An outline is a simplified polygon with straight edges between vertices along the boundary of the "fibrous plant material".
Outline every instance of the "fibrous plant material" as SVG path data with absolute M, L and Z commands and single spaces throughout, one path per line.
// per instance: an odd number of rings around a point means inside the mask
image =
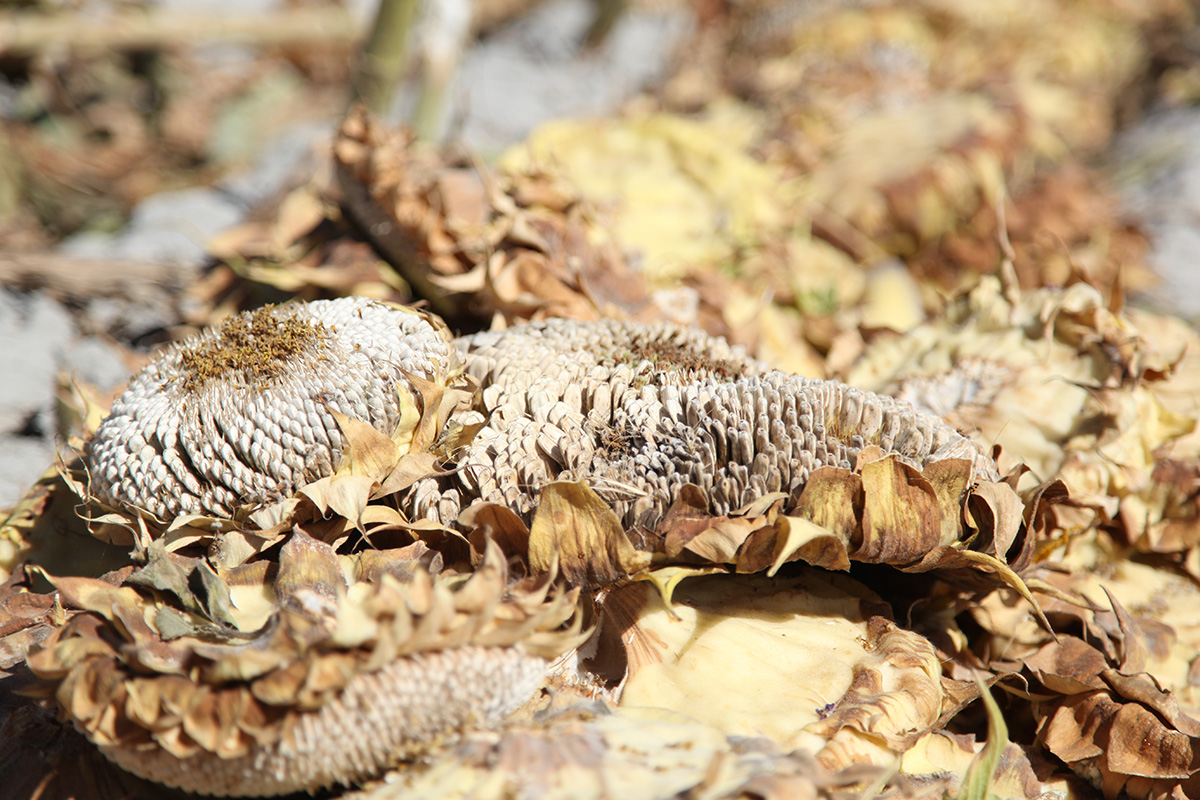
M 547 321 L 460 341 L 468 369 L 480 381 L 489 420 L 459 457 L 454 487 L 440 493 L 429 481 L 418 485 L 415 513 L 432 518 L 478 498 L 507 505 L 522 514 L 531 511 L 541 487 L 554 480 L 586 481 L 611 504 L 624 524 L 652 530 L 687 483 L 700 487 L 714 513 L 725 514 L 771 492 L 798 493 L 814 470 L 823 466 L 851 468 L 862 449 L 873 444 L 917 466 L 952 458 L 967 459 L 980 478 L 998 479 L 994 464 L 982 451 L 936 417 L 889 398 L 830 381 L 810 380 L 770 371 L 721 343 L 672 326 L 644 327 L 629 323 Z
M 231 517 L 243 508 L 285 498 L 304 485 L 333 473 L 338 468 L 346 440 L 338 416 L 365 421 L 387 436 L 403 441 L 410 433 L 416 411 L 410 375 L 442 379 L 453 371 L 453 356 L 445 331 L 428 317 L 396 306 L 355 297 L 340 300 L 262 309 L 231 318 L 219 328 L 168 349 L 131 381 L 87 446 L 92 492 L 102 503 L 138 508 L 165 522 L 184 513 Z
M 405 585 L 389 575 L 372 584 L 346 585 L 332 549 L 299 534 L 284 549 L 273 591 L 280 606 L 260 628 L 245 631 L 183 613 L 162 599 L 94 579 L 54 578 L 65 602 L 84 611 L 56 630 L 28 660 L 43 693 L 55 696 L 62 713 L 115 763 L 139 776 L 197 793 L 245 796 L 273 795 L 359 781 L 468 727 L 493 727 L 535 695 L 545 675 L 548 662 L 580 643 L 577 594 L 555 589 L 552 575 L 510 586 L 503 557 L 494 548 L 471 577 L 431 576 L 419 569 Z M 181 567 L 179 558 L 163 555 L 142 571 L 161 574 L 166 560 Z M 138 581 L 161 586 L 161 579 L 148 574 Z

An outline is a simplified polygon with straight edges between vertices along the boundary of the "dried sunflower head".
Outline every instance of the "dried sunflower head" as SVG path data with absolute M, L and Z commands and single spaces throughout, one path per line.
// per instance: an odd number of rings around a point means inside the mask
M 132 380 L 86 448 L 93 494 L 105 504 L 138 508 L 164 521 L 186 513 L 231 518 L 241 509 L 289 496 L 296 488 L 331 474 L 338 466 L 346 440 L 336 415 L 365 421 L 386 435 L 399 439 L 410 436 L 417 411 L 408 375 L 443 380 L 457 363 L 443 326 L 433 318 L 393 305 L 358 297 L 266 308 L 232 317 L 219 328 L 169 348 Z
M 415 515 L 435 517 L 479 497 L 528 515 L 541 489 L 556 479 L 588 482 L 613 506 L 624 525 L 653 529 L 687 483 L 700 487 L 715 513 L 724 514 L 775 491 L 797 495 L 813 471 L 824 466 L 850 468 L 865 447 L 876 445 L 916 466 L 961 457 L 981 479 L 998 478 L 994 463 L 983 451 L 937 417 L 890 398 L 832 381 L 811 380 L 771 370 L 720 340 L 677 326 L 555 320 L 460 340 L 468 371 L 480 381 L 489 418 L 460 457 L 453 488 L 438 494 L 430 484 L 419 487 L 414 502 Z
M 27 660 L 43 695 L 55 697 L 61 713 L 111 760 L 136 775 L 190 792 L 236 796 L 266 796 L 362 780 L 467 728 L 495 726 L 534 695 L 546 675 L 548 662 L 576 646 L 582 636 L 577 594 L 555 588 L 553 576 L 511 584 L 502 555 L 493 547 L 471 577 L 416 571 L 406 584 L 387 574 L 373 584 L 343 582 L 344 567 L 329 547 L 299 534 L 284 547 L 276 579 L 263 587 L 279 604 L 262 625 L 245 631 L 166 602 L 164 591 L 153 594 L 86 578 L 53 578 L 66 603 L 83 611 L 51 634 Z M 148 566 L 129 583 L 163 585 Z

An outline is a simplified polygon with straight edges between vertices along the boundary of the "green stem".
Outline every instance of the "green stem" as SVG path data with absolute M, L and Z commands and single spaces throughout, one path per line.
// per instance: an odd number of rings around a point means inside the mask
M 408 48 L 410 31 L 417 17 L 422 0 L 380 0 L 377 16 L 361 55 L 358 73 L 355 82 L 356 98 L 365 103 L 368 109 L 376 115 L 383 116 L 389 111 L 396 89 L 408 60 Z
M 627 4 L 627 0 L 599 0 L 595 15 L 584 40 L 584 48 L 597 48 L 604 43 L 619 19 L 624 14 Z

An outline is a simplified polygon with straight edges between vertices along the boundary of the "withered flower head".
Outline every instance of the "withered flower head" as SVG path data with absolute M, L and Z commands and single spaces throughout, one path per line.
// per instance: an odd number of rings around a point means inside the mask
M 446 523 L 479 497 L 529 512 L 544 485 L 555 479 L 591 481 L 627 524 L 653 525 L 687 482 L 702 487 L 717 513 L 725 513 L 769 492 L 797 490 L 818 466 L 851 467 L 861 448 L 874 444 L 917 465 L 957 456 L 975 461 L 982 477 L 996 477 L 990 460 L 948 425 L 903 403 L 833 382 L 814 381 L 775 372 L 719 339 L 680 326 L 553 320 L 458 340 L 465 368 L 482 382 L 489 420 L 453 454 L 462 469 L 451 482 L 422 480 L 408 498 L 408 511 Z M 364 420 L 397 441 L 416 425 L 409 413 L 416 397 L 405 375 L 416 374 L 444 381 L 459 357 L 428 317 L 360 298 L 254 311 L 229 321 L 220 329 L 171 349 L 135 378 L 89 446 L 93 493 L 104 502 L 143 509 L 164 520 L 188 512 L 230 517 L 242 508 L 275 501 L 337 470 L 347 439 L 338 414 Z
M 362 298 L 345 298 L 279 307 L 267 307 L 233 317 L 220 327 L 169 348 L 133 379 L 96 432 L 88 448 L 92 493 L 104 503 L 139 508 L 165 521 L 183 513 L 232 517 L 240 507 L 268 502 L 291 494 L 295 489 L 336 470 L 346 440 L 334 414 L 364 420 L 389 437 L 397 434 L 411 394 L 406 374 L 436 378 L 451 369 L 453 357 L 444 332 L 427 317 L 407 309 Z
M 862 449 L 872 444 L 917 466 L 950 458 L 967 458 L 980 478 L 997 479 L 996 466 L 982 450 L 937 417 L 897 400 L 832 381 L 812 380 L 773 371 L 720 340 L 677 326 L 552 320 L 459 340 L 469 372 L 480 381 L 490 418 L 459 459 L 458 485 L 437 495 L 419 486 L 415 509 L 418 515 L 438 517 L 479 497 L 528 513 L 543 486 L 556 479 L 591 483 L 626 524 L 653 528 L 686 483 L 700 486 L 715 513 L 726 513 L 770 492 L 797 493 L 814 469 L 824 466 L 851 468 Z
M 56 578 L 54 583 L 71 605 L 86 610 L 55 631 L 28 660 L 44 694 L 54 696 L 62 714 L 119 766 L 141 777 L 196 793 L 229 796 L 266 796 L 357 782 L 470 728 L 495 726 L 530 699 L 542 683 L 549 661 L 580 644 L 578 593 L 555 589 L 552 575 L 511 585 L 500 552 L 493 546 L 470 578 L 419 573 L 404 585 L 389 574 L 376 583 L 343 586 L 331 548 L 307 538 L 300 547 L 286 546 L 274 592 L 280 595 L 280 608 L 262 628 L 246 632 L 204 624 L 132 589 L 85 578 Z M 337 589 L 334 600 L 281 578 L 289 569 L 324 575 Z

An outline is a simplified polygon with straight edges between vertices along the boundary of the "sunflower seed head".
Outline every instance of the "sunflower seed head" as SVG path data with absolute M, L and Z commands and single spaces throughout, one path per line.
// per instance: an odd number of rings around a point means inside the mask
M 424 653 L 392 661 L 377 672 L 358 675 L 330 702 L 296 720 L 286 735 L 241 757 L 223 758 L 208 753 L 181 759 L 162 748 L 119 744 L 100 747 L 104 754 L 123 769 L 146 779 L 195 793 L 220 796 L 269 796 L 313 790 L 366 777 L 466 726 L 492 729 L 535 694 L 546 672 L 546 661 L 526 654 L 520 647 L 464 647 Z
M 552 319 L 459 339 L 457 345 L 467 359 L 470 374 L 497 387 L 492 392 L 520 393 L 537 384 L 556 383 L 566 385 L 579 380 L 592 384 L 628 374 L 629 380 L 640 385 L 681 385 L 706 378 L 730 380 L 769 371 L 769 366 L 747 356 L 742 348 L 731 346 L 722 338 L 712 337 L 697 329 L 668 324 L 646 325 L 617 320 L 590 322 L 561 319 Z
M 669 325 L 647 326 L 609 321 L 594 323 L 555 320 L 459 340 L 470 373 L 480 380 L 491 418 L 462 456 L 455 487 L 439 493 L 424 485 L 415 492 L 417 515 L 442 518 L 478 497 L 530 513 L 542 486 L 553 480 L 584 480 L 594 485 L 627 525 L 654 527 L 685 483 L 701 486 L 715 513 L 727 513 L 769 492 L 782 491 L 795 495 L 814 469 L 824 466 L 852 467 L 861 449 L 873 444 L 919 467 L 945 458 L 966 458 L 974 462 L 977 478 L 998 479 L 996 464 L 975 445 L 943 421 L 904 402 L 831 381 L 810 380 L 770 370 L 719 339 Z
M 55 579 L 57 585 L 82 611 L 52 633 L 28 660 L 42 695 L 55 697 L 63 714 L 116 764 L 141 777 L 200 794 L 262 796 L 350 783 L 375 774 L 399 758 L 411 757 L 472 727 L 494 727 L 529 700 L 543 683 L 548 662 L 577 647 L 585 636 L 578 592 L 556 589 L 551 575 L 511 583 L 503 554 L 493 544 L 469 579 L 417 573 L 405 584 L 388 575 L 375 584 L 355 584 L 324 604 L 297 592 L 276 609 L 270 622 L 251 632 L 185 626 L 168 636 L 163 622 L 178 618 L 129 586 L 116 589 L 103 581 L 83 578 Z M 322 550 L 332 559 L 332 547 L 312 540 L 281 555 L 281 573 L 293 567 L 312 570 L 313 555 Z
M 182 514 L 234 515 L 242 506 L 262 504 L 291 494 L 298 487 L 334 472 L 340 460 L 345 440 L 331 412 L 366 421 L 385 434 L 394 435 L 402 414 L 400 387 L 407 386 L 406 373 L 437 379 L 451 371 L 455 358 L 442 330 L 418 313 L 358 297 L 255 310 L 232 318 L 221 327 L 169 348 L 133 379 L 87 447 L 93 494 L 105 504 L 137 507 L 165 521 Z

